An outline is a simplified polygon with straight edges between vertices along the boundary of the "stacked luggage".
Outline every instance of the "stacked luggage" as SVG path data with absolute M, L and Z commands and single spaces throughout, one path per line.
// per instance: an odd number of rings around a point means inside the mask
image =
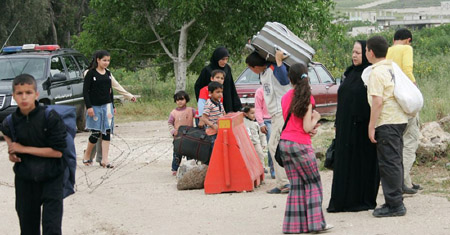
M 261 30 L 261 31 L 254 35 L 250 43 L 251 44 L 246 46 L 259 53 L 260 56 L 271 62 L 275 62 L 275 52 L 277 49 L 283 51 L 288 57 L 283 61 L 286 65 L 290 66 L 296 63 L 302 63 L 307 65 L 311 62 L 312 58 L 315 53 L 314 49 L 289 30 L 285 25 L 277 22 L 267 22 Z

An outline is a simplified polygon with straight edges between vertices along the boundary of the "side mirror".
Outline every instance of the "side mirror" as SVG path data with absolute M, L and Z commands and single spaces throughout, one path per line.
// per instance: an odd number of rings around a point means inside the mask
M 339 85 L 340 85 L 342 81 L 341 82 L 341 78 L 336 78 L 335 81 L 336 84 Z
M 51 82 L 55 82 L 62 81 L 68 80 L 67 79 L 66 75 L 62 73 L 57 73 L 59 74 L 55 74 L 51 79 Z

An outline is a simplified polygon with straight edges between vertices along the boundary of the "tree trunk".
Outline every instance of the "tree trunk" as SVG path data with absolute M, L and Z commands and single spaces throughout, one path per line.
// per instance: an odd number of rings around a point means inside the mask
M 178 50 L 177 63 L 174 63 L 176 68 L 175 74 L 176 76 L 176 92 L 181 90 L 185 90 L 186 86 L 187 63 L 187 57 L 186 59 L 187 50 L 188 28 L 190 25 L 186 24 L 181 28 L 180 33 L 179 42 L 178 46 Z
M 50 11 L 51 25 L 53 37 L 53 42 L 54 44 L 58 44 L 58 39 L 57 32 L 55 24 L 55 18 L 53 9 L 51 3 L 50 4 Z

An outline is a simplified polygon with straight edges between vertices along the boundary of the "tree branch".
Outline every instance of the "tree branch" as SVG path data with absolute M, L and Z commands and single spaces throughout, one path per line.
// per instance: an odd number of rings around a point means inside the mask
M 207 37 L 208 37 L 208 32 L 202 39 L 199 43 L 198 47 L 196 49 L 192 55 L 189 59 L 187 63 L 187 66 L 189 66 L 193 61 L 198 54 L 201 50 L 203 47 Z
M 160 36 L 156 31 L 150 15 L 146 7 L 144 7 L 144 9 L 145 15 L 149 24 L 157 39 L 161 45 L 168 56 L 175 62 L 177 61 L 177 58 L 173 56 L 173 55 L 168 49 Z

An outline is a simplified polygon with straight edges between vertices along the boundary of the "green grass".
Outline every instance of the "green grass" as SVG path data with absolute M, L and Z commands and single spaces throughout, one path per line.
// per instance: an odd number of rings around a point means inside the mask
M 424 106 L 420 114 L 421 122 L 427 122 L 441 119 L 446 116 L 450 115 L 450 104 L 449 106 L 450 94 L 449 90 L 450 86 L 449 72 L 450 70 L 450 57 L 446 55 L 439 55 L 431 57 L 423 57 L 419 56 L 415 58 L 415 68 L 414 68 L 416 80 L 424 97 Z
M 403 8 L 427 7 L 436 6 L 440 6 L 440 2 L 444 0 L 397 0 L 395 1 L 379 5 L 368 9 L 382 9 Z M 365 4 L 374 2 L 374 0 L 334 0 L 335 3 L 336 1 L 336 9 L 340 10 L 341 9 L 351 9 Z
M 369 3 L 373 2 L 373 0 L 334 0 L 334 1 L 336 4 L 336 9 L 344 9 L 353 8 Z
M 425 7 L 440 6 L 440 2 L 444 0 L 398 0 L 391 2 L 379 5 L 374 7 L 374 8 L 379 9 L 385 9 L 402 8 L 400 9 L 407 8 Z

